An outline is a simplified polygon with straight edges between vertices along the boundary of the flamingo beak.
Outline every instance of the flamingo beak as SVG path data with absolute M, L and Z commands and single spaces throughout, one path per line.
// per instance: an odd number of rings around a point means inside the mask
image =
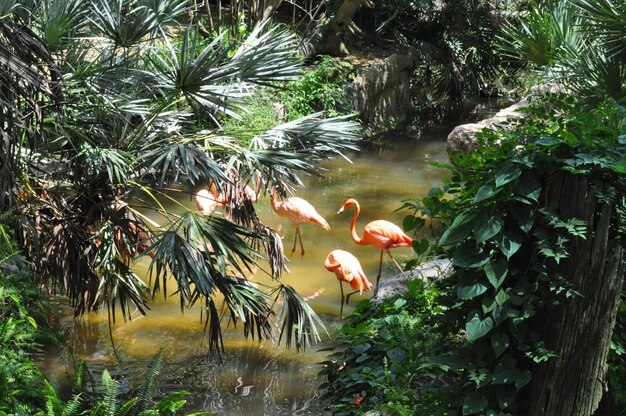
M 344 210 L 344 209 L 343 205 L 337 212 L 337 214 L 341 214 Z

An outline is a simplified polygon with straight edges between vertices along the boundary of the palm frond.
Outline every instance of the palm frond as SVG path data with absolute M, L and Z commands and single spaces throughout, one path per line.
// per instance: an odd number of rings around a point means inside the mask
M 87 16 L 90 11 L 89 7 L 89 3 L 81 0 L 62 0 L 58 1 L 41 1 L 35 15 L 36 22 L 38 27 L 41 32 L 41 36 L 50 50 L 54 52 L 68 45 L 69 36 L 80 31 L 88 22 Z
M 150 249 L 154 256 L 148 270 L 150 278 L 154 277 L 153 296 L 162 288 L 165 297 L 167 293 L 167 278 L 170 271 L 177 284 L 177 292 L 179 296 L 181 310 L 190 305 L 194 298 L 194 289 L 207 296 L 214 294 L 215 280 L 214 269 L 208 267 L 204 254 L 200 250 L 191 244 L 184 238 L 177 233 L 175 229 L 171 229 L 162 233 Z
M 269 296 L 255 285 L 244 278 L 230 277 L 221 277 L 216 281 L 218 289 L 223 296 L 225 304 L 229 312 L 231 320 L 235 326 L 241 321 L 243 325 L 244 335 L 246 337 L 256 338 L 260 340 L 266 338 L 271 339 L 272 335 L 271 326 L 271 320 L 272 314 L 268 306 Z
M 117 47 L 129 48 L 144 40 L 153 34 L 158 27 L 159 23 L 156 15 L 147 7 L 141 4 L 136 0 L 93 0 L 92 5 L 93 12 L 91 19 L 92 23 L 104 37 L 108 39 Z
M 76 156 L 77 162 L 86 171 L 86 175 L 94 177 L 99 177 L 101 172 L 105 171 L 111 184 L 122 184 L 127 182 L 133 170 L 134 160 L 133 155 L 118 149 L 99 147 L 93 147 L 86 143 Z
M 282 284 L 272 291 L 271 294 L 275 294 L 274 302 L 280 304 L 280 310 L 277 316 L 277 322 L 282 322 L 280 331 L 279 344 L 284 336 L 286 345 L 289 349 L 293 340 L 297 350 L 304 349 L 313 342 L 319 342 L 321 339 L 317 328 L 326 329 L 318 316 L 303 298 L 299 296 L 295 290 L 290 286 Z
M 574 0 L 573 4 L 583 12 L 580 17 L 581 21 L 585 22 L 581 29 L 588 32 L 599 41 L 600 45 L 605 48 L 608 54 L 608 58 L 615 57 L 624 57 L 626 53 L 626 5 L 623 1 L 603 0 Z
M 227 70 L 231 66 L 235 68 L 238 74 L 238 78 L 243 82 L 269 86 L 278 81 L 292 80 L 302 75 L 302 67 L 300 61 L 295 53 L 297 42 L 295 34 L 278 25 L 268 28 L 268 21 L 256 26 L 237 50 L 232 59 L 221 71 Z
M 177 19 L 190 9 L 189 0 L 141 0 L 140 4 L 148 8 L 154 15 L 158 24 L 162 29 L 171 24 L 177 23 Z

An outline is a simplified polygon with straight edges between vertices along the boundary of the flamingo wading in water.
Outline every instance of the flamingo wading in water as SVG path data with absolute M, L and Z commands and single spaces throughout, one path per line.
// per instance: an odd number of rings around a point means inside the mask
M 340 318 L 343 319 L 343 306 L 348 304 L 350 296 L 358 292 L 360 296 L 364 290 L 367 291 L 372 289 L 372 284 L 368 281 L 360 264 L 357 258 L 349 252 L 342 250 L 333 250 L 328 255 L 323 266 L 329 271 L 334 272 L 339 282 L 341 293 L 341 299 Z M 344 296 L 343 286 L 343 282 L 349 283 L 351 287 L 354 291 Z
M 404 233 L 402 229 L 396 225 L 386 220 L 376 220 L 369 223 L 364 227 L 362 237 L 358 236 L 355 229 L 357 219 L 360 214 L 360 206 L 357 200 L 351 198 L 347 200 L 337 213 L 343 213 L 344 210 L 352 205 L 356 205 L 356 211 L 352 219 L 350 226 L 350 230 L 351 236 L 354 242 L 359 245 L 372 245 L 381 250 L 378 273 L 376 280 L 376 286 L 377 288 L 381 275 L 383 252 L 386 252 L 401 272 L 403 271 L 391 254 L 389 250 L 392 248 L 405 247 L 412 247 L 412 239 Z
M 320 226 L 328 231 L 330 228 L 327 222 L 315 209 L 310 203 L 303 199 L 298 197 L 291 197 L 281 201 L 277 201 L 276 193 L 277 193 L 275 186 L 271 196 L 271 202 L 272 208 L 277 215 L 288 218 L 294 224 L 296 231 L 294 238 L 294 243 L 291 254 L 295 252 L 297 240 L 299 240 L 301 248 L 301 257 L 305 254 L 299 227 L 302 223 L 312 223 Z

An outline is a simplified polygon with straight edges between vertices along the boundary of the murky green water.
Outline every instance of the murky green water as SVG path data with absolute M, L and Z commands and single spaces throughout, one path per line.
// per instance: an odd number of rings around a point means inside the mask
M 127 380 L 141 381 L 146 363 L 158 350 L 163 349 L 165 366 L 160 384 L 161 391 L 190 390 L 188 411 L 204 410 L 221 415 L 324 415 L 315 390 L 323 380 L 317 377 L 320 363 L 326 356 L 317 350 L 333 342 L 330 338 L 300 354 L 268 342 L 246 341 L 238 330 L 226 332 L 225 345 L 227 352 L 220 358 L 208 355 L 199 309 L 188 310 L 181 314 L 176 297 L 165 300 L 161 296 L 151 303 L 149 315 L 145 317 L 138 315 L 130 322 L 118 322 L 112 331 L 118 349 L 124 357 L 123 372 Z M 445 170 L 430 166 L 428 162 L 448 162 L 444 140 L 450 129 L 423 135 L 417 142 L 400 137 L 388 137 L 382 144 L 349 155 L 352 165 L 341 157 L 324 163 L 324 178 L 310 177 L 304 178 L 306 186 L 297 195 L 309 201 L 330 224 L 330 232 L 309 224 L 300 227 L 307 254 L 300 259 L 299 248 L 287 264 L 291 272 L 283 278 L 302 295 L 310 298 L 310 304 L 326 324 L 330 333 L 339 324 L 339 285 L 334 275 L 323 268 L 326 255 L 332 250 L 339 248 L 352 252 L 360 261 L 367 276 L 374 282 L 378 265 L 379 251 L 372 246 L 356 246 L 349 236 L 349 225 L 354 209 L 339 215 L 335 214 L 348 197 L 355 198 L 361 203 L 362 212 L 356 226 L 359 234 L 366 223 L 375 219 L 386 219 L 401 225 L 405 212 L 395 212 L 403 199 L 426 195 L 431 187 L 439 185 Z M 62 320 L 70 335 L 70 343 L 75 354 L 96 369 L 115 366 L 113 351 L 109 338 L 106 314 L 76 321 L 69 315 Z M 266 195 L 256 205 L 262 221 L 283 233 L 286 252 L 290 252 L 295 230 L 288 220 L 276 216 L 270 209 L 269 199 Z M 63 380 L 64 364 L 51 355 L 44 363 L 46 373 L 59 380 Z M 395 249 L 393 255 L 400 263 L 411 258 L 412 249 Z M 389 260 L 384 257 L 382 279 L 397 272 Z M 147 262 L 136 265 L 139 272 L 146 269 Z M 348 314 L 354 306 L 352 302 L 343 313 Z M 251 279 L 269 280 L 261 275 Z M 193 202 L 187 199 L 185 203 L 193 208 Z M 356 294 L 351 300 L 360 300 Z

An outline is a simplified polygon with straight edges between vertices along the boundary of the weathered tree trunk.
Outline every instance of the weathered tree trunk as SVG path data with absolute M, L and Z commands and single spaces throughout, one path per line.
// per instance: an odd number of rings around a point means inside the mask
M 361 6 L 372 6 L 371 0 L 343 0 L 341 5 L 330 22 L 327 23 L 321 30 L 321 36 L 313 41 L 305 47 L 305 56 L 309 57 L 321 54 L 327 54 L 333 56 L 340 57 L 348 55 L 348 51 L 340 37 L 342 32 L 349 27 L 354 16 Z
M 546 346 L 559 356 L 537 367 L 533 372 L 530 389 L 528 416 L 590 416 L 594 414 L 606 389 L 606 361 L 617 311 L 624 275 L 622 263 L 623 249 L 613 239 L 616 231 L 611 229 L 611 218 L 614 209 L 612 205 L 597 200 L 585 176 L 561 173 L 551 179 L 547 188 L 548 206 L 557 207 L 562 218 L 576 218 L 586 220 L 588 227 L 587 239 L 575 238 L 569 258 L 560 265 L 559 271 L 581 295 L 566 299 L 541 322 Z

